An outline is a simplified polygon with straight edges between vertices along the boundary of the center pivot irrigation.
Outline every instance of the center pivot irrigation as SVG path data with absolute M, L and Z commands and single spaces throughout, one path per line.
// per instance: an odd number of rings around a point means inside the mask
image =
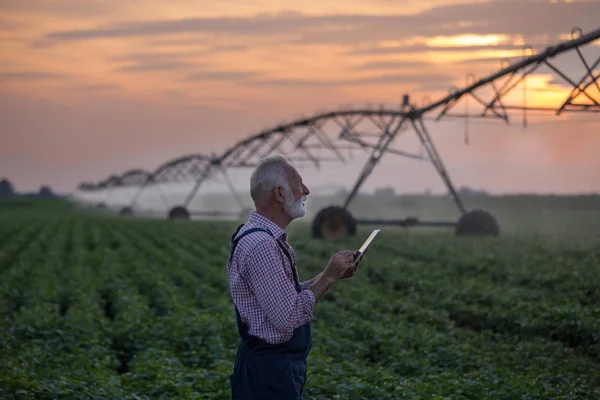
M 193 215 L 229 215 L 220 211 L 206 212 L 190 211 L 190 203 L 205 182 L 219 177 L 224 179 L 240 208 L 239 212 L 230 215 L 245 217 L 248 212 L 227 174 L 228 169 L 253 168 L 261 158 L 275 152 L 283 154 L 296 166 L 312 166 L 320 168 L 327 163 L 337 162 L 345 164 L 358 155 L 366 156 L 366 161 L 351 190 L 342 204 L 325 207 L 317 213 L 312 222 L 312 233 L 314 237 L 330 239 L 355 234 L 358 224 L 447 227 L 453 228 L 456 235 L 498 236 L 501 229 L 492 213 L 482 210 L 467 210 L 455 188 L 425 124 L 426 116 L 437 111 L 436 121 L 446 118 L 491 118 L 510 123 L 509 111 L 522 112 L 524 126 L 527 126 L 527 111 L 548 112 L 558 115 L 568 112 L 600 112 L 599 85 L 600 73 L 596 71 L 600 61 L 600 55 L 590 63 L 580 49 L 600 39 L 600 28 L 585 35 L 576 27 L 570 40 L 548 47 L 538 55 L 529 47 L 525 45 L 523 58 L 493 74 L 477 81 L 472 75 L 468 75 L 468 83 L 463 89 L 451 91 L 446 97 L 419 107 L 412 103 L 409 95 L 404 95 L 400 109 L 347 109 L 321 113 L 267 129 L 235 144 L 220 155 L 190 155 L 167 162 L 151 173 L 139 170 L 129 171 L 121 176 L 112 176 L 96 185 L 86 182 L 79 185 L 81 191 L 106 191 L 106 201 L 115 187 L 140 186 L 130 205 L 120 210 L 122 215 L 132 215 L 141 192 L 151 185 L 168 182 L 194 182 L 194 187 L 183 202 L 169 210 L 169 219 L 188 219 Z M 426 221 L 415 217 L 395 220 L 355 219 L 347 209 L 365 182 L 386 153 L 428 162 L 434 166 L 460 213 L 459 221 Z M 535 107 L 527 105 L 527 77 L 536 72 L 550 74 L 572 88 L 571 92 L 560 104 L 553 107 Z M 551 60 L 574 52 L 583 66 L 584 73 L 577 82 L 570 78 L 565 68 L 561 69 Z M 424 151 L 418 154 L 402 150 L 394 146 L 396 138 L 408 132 L 415 133 Z M 480 112 L 450 114 L 460 103 L 473 99 Z M 505 104 L 506 97 L 520 85 L 522 89 L 522 105 Z M 593 52 L 598 46 L 588 46 Z

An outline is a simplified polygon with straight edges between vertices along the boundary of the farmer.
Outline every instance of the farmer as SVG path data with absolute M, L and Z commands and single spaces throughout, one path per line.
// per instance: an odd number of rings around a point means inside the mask
M 285 229 L 291 221 L 305 215 L 304 203 L 309 192 L 297 170 L 282 155 L 274 155 L 261 160 L 251 177 L 250 190 L 256 211 L 252 212 L 246 224 L 241 225 L 233 236 L 227 271 L 241 340 L 238 348 L 233 373 L 229 376 L 233 399 L 257 400 L 286 399 L 301 399 L 307 373 L 307 358 L 312 346 L 311 323 L 315 307 L 331 287 L 340 280 L 354 276 L 356 269 L 352 264 L 357 252 L 347 250 L 335 253 L 323 271 L 313 279 L 303 282 L 299 281 L 294 250 L 288 242 Z

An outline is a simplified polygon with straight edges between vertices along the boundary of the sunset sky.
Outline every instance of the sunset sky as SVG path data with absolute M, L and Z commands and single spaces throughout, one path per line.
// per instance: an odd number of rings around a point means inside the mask
M 462 87 L 469 72 L 480 78 L 501 69 L 503 59 L 516 60 L 522 57 L 524 43 L 538 51 L 569 38 L 575 25 L 586 33 L 600 28 L 600 1 L 502 0 L 476 1 L 443 0 L 249 1 L 136 0 L 126 1 L 74 0 L 1 0 L 0 9 L 0 178 L 8 177 L 19 191 L 37 190 L 42 185 L 51 185 L 56 191 L 71 192 L 82 181 L 97 181 L 132 168 L 154 169 L 165 161 L 189 153 L 220 153 L 236 141 L 278 123 L 349 104 L 359 108 L 369 103 L 398 107 L 405 92 L 420 104 L 425 96 L 434 101 L 446 95 L 451 86 Z M 530 128 L 522 128 L 520 114 L 514 113 L 511 125 L 470 124 L 470 145 L 463 143 L 464 121 L 427 124 L 457 186 L 464 185 L 496 192 L 600 192 L 600 114 L 530 116 Z M 364 189 L 387 185 L 410 191 L 441 188 L 441 182 L 430 165 L 400 163 L 388 156 Z M 528 79 L 528 105 L 559 106 L 571 92 L 565 81 L 547 70 Z M 577 83 L 586 72 L 575 51 L 555 61 Z M 313 174 L 308 186 L 338 182 L 333 173 Z M 582 48 L 590 65 L 600 57 L 600 42 Z M 346 170 L 342 185 L 351 186 L 361 165 Z M 521 106 L 522 92 L 517 88 L 506 100 L 511 104 Z M 597 88 L 589 91 L 600 101 Z

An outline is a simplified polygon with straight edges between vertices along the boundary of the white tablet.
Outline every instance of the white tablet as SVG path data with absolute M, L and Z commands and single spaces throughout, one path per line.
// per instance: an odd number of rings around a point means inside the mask
M 380 229 L 375 229 L 359 249 L 359 254 L 355 260 L 353 264 L 354 265 L 355 265 L 359 262 L 363 255 L 368 249 L 372 243 L 375 238 L 376 237 L 377 237 L 380 232 Z

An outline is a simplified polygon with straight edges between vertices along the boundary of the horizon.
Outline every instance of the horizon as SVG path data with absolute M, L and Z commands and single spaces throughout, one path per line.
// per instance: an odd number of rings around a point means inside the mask
M 521 196 L 544 197 L 570 197 L 593 196 L 600 196 L 600 191 L 579 192 L 567 193 L 539 192 L 489 192 L 483 189 L 468 187 L 455 187 L 458 194 L 462 197 L 506 197 Z M 0 177 L 0 182 L 7 181 L 13 185 L 14 195 L 27 195 L 39 193 L 42 188 L 47 187 L 57 196 L 69 196 L 67 197 L 102 195 L 102 190 L 94 191 L 57 191 L 50 185 L 40 185 L 38 189 L 19 190 L 9 178 L 4 177 Z M 422 192 L 404 192 L 394 191 L 394 197 L 417 197 L 421 196 L 430 197 L 447 197 L 447 193 L 438 191 Z M 233 193 L 222 190 L 209 191 L 198 192 L 195 198 L 215 196 L 231 196 Z M 361 190 L 356 196 L 377 196 L 376 191 L 389 189 L 394 187 L 384 185 L 370 190 Z M 324 191 L 311 191 L 310 197 L 329 197 L 334 196 Z M 133 186 L 131 187 L 113 187 L 113 193 L 121 191 L 134 190 L 141 188 L 141 186 Z M 162 194 L 175 195 L 188 194 L 191 190 L 186 190 L 167 192 Z M 148 190 L 161 185 L 153 185 L 146 188 Z M 248 191 L 245 195 L 250 196 Z M 349 188 L 344 188 L 347 192 Z M 384 197 L 388 195 L 381 195 Z

